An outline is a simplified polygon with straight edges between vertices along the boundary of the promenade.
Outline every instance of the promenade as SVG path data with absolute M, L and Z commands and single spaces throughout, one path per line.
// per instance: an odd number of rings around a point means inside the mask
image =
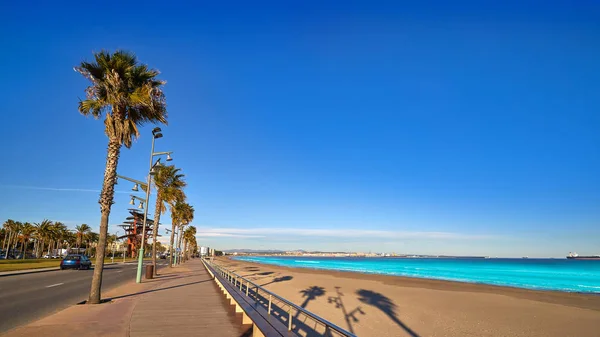
M 63 336 L 67 335 L 90 336 L 168 336 L 184 334 L 219 337 L 244 336 L 251 336 L 251 325 L 241 325 L 241 314 L 236 314 L 202 265 L 200 259 L 193 259 L 182 265 L 171 269 L 163 268 L 156 279 L 146 280 L 140 284 L 131 282 L 103 294 L 103 298 L 111 300 L 101 305 L 74 305 L 64 310 L 19 328 L 11 330 L 2 335 L 7 337 L 26 336 Z

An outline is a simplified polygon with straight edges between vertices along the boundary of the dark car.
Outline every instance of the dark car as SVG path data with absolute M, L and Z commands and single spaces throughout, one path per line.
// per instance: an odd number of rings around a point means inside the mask
M 91 265 L 91 262 L 87 256 L 83 255 L 79 255 L 71 254 L 73 255 L 68 255 L 61 261 L 60 266 L 60 270 L 69 269 L 76 269 L 80 270 L 85 269 L 90 269 Z

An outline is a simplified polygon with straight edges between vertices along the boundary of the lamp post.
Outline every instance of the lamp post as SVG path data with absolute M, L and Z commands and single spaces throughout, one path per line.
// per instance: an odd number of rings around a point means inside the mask
M 166 155 L 167 157 L 166 161 L 172 161 L 171 157 L 172 151 L 162 152 L 154 152 L 154 148 L 155 140 L 163 137 L 160 127 L 155 127 L 152 131 L 153 138 L 152 139 L 150 162 L 150 168 L 146 183 L 144 182 L 120 175 L 116 176 L 134 183 L 133 191 L 139 191 L 138 186 L 142 186 L 142 189 L 146 188 L 146 195 L 145 199 L 132 195 L 130 204 L 134 205 L 134 200 L 136 199 L 140 201 L 139 209 L 144 209 L 144 217 L 142 228 L 141 247 L 138 256 L 138 264 L 136 278 L 136 283 L 141 283 L 141 280 L 143 265 L 145 234 L 147 219 L 152 175 L 156 174 L 154 170 L 155 166 L 160 165 L 160 158 L 153 164 L 153 159 L 155 156 Z M 144 208 L 144 203 L 146 204 L 146 207 Z M 157 240 L 155 236 L 153 240 Z
M 162 133 L 160 128 L 156 127 L 152 131 L 153 138 L 152 136 L 151 154 L 149 164 L 149 173 L 147 178 L 146 201 L 146 206 L 144 210 L 144 217 L 142 231 L 141 246 L 138 263 L 136 282 L 141 283 L 143 263 L 144 252 L 145 234 L 147 219 L 148 211 L 148 204 L 150 195 L 151 183 L 151 178 L 154 173 L 154 166 L 160 163 L 160 159 L 154 164 L 152 159 L 156 156 L 163 155 L 167 155 L 167 161 L 171 160 L 170 154 L 173 152 L 154 152 L 154 148 L 155 140 L 163 137 Z

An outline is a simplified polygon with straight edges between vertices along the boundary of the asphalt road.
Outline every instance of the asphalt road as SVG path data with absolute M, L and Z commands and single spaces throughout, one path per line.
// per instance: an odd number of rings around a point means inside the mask
M 0 334 L 15 327 L 31 322 L 87 299 L 91 284 L 93 269 L 88 270 L 69 270 L 44 272 L 0 277 Z M 122 264 L 108 265 L 104 267 L 102 288 L 103 292 L 124 283 L 135 279 L 137 266 L 137 262 Z M 160 259 L 157 263 L 157 268 L 161 268 L 167 263 Z

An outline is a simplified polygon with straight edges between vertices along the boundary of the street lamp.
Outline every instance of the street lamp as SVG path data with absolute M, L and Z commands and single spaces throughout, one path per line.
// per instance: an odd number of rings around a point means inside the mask
M 160 127 L 155 127 L 152 131 L 153 138 L 152 136 L 151 154 L 149 164 L 149 173 L 147 178 L 146 201 L 147 206 L 149 200 L 152 174 L 155 166 L 160 164 L 160 159 L 155 163 L 153 163 L 155 156 L 164 155 L 170 156 L 171 152 L 154 152 L 155 140 L 163 137 Z M 144 218 L 141 236 L 141 247 L 138 262 L 136 281 L 137 283 L 141 283 L 144 253 L 145 233 L 146 228 L 148 211 L 148 207 L 146 207 L 144 211 Z M 156 237 L 153 238 L 156 240 Z

